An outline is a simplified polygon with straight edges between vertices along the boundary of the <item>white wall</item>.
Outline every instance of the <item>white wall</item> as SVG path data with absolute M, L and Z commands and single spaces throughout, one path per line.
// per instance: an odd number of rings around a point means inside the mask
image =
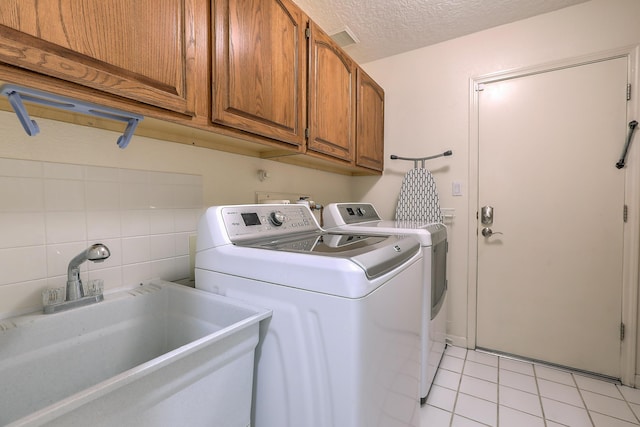
M 469 239 L 469 215 L 476 215 L 476 207 L 468 206 L 469 187 L 476 184 L 469 175 L 470 85 L 471 78 L 590 54 L 640 43 L 640 0 L 593 0 L 586 3 L 511 24 L 498 27 L 425 48 L 365 64 L 366 71 L 384 87 L 386 95 L 385 126 L 385 158 L 392 154 L 410 157 L 421 157 L 452 149 L 454 156 L 430 161 L 428 165 L 436 178 L 441 196 L 441 207 L 455 208 L 455 218 L 450 226 L 448 332 L 456 343 L 463 345 L 474 332 L 467 330 L 468 243 Z M 383 177 L 356 177 L 355 199 L 370 201 L 388 218 L 392 218 L 403 174 L 412 167 L 412 163 L 387 160 Z M 463 196 L 454 198 L 450 192 L 453 180 L 462 182 Z
M 0 111 L 0 276 L 0 315 L 37 308 L 41 288 L 63 286 L 68 260 L 96 239 L 107 239 L 113 256 L 102 265 L 83 266 L 83 281 L 96 267 L 104 269 L 90 278 L 105 278 L 105 288 L 135 285 L 136 281 L 158 276 L 170 280 L 184 277 L 187 235 L 195 229 L 195 219 L 203 207 L 220 204 L 255 203 L 255 191 L 292 193 L 310 195 L 319 203 L 325 204 L 336 200 L 351 199 L 350 177 L 186 145 L 135 136 L 124 151 L 115 146 L 118 133 L 36 118 L 41 130 L 35 138 L 27 136 L 14 113 Z M 127 175 L 137 179 L 129 186 L 138 186 L 142 198 L 145 191 L 165 193 L 158 206 L 143 206 L 128 196 Z M 131 230 L 132 213 L 145 216 L 144 233 Z M 271 173 L 265 181 L 259 181 L 257 173 L 260 168 Z M 160 210 L 164 225 L 161 230 L 154 226 Z M 137 246 L 148 253 L 142 254 L 131 253 Z M 102 215 L 103 223 L 93 220 Z M 187 196 L 194 189 L 200 193 Z M 160 243 L 166 243 L 165 249 L 161 249 Z

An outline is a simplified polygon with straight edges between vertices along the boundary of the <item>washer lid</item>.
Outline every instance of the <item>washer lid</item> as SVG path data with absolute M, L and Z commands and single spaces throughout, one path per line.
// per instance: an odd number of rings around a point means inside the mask
M 350 260 L 362 268 L 369 279 L 374 278 L 384 274 L 398 267 L 414 256 L 420 249 L 420 243 L 413 238 L 393 235 L 364 235 L 349 233 L 328 232 L 319 234 L 299 235 L 295 237 L 284 237 L 280 239 L 238 243 L 235 245 L 245 247 L 286 252 L 306 254 L 310 256 L 317 256 L 341 258 Z

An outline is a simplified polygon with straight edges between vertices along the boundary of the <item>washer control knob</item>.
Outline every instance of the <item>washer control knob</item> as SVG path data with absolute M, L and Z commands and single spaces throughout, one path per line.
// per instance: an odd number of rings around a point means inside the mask
M 269 215 L 269 219 L 273 226 L 279 227 L 280 226 L 285 222 L 285 216 L 282 212 L 278 211 L 274 211 Z

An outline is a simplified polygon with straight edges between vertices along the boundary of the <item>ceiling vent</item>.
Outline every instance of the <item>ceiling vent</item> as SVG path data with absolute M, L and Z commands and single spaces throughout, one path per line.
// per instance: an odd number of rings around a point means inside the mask
M 358 43 L 359 41 L 352 31 L 347 26 L 343 30 L 336 33 L 330 36 L 340 47 L 343 47 Z

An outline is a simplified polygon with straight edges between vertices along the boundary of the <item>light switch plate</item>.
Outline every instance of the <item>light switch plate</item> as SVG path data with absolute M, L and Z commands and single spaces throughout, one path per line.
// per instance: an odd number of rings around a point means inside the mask
M 452 184 L 452 196 L 462 196 L 462 183 L 457 181 L 453 181 Z

